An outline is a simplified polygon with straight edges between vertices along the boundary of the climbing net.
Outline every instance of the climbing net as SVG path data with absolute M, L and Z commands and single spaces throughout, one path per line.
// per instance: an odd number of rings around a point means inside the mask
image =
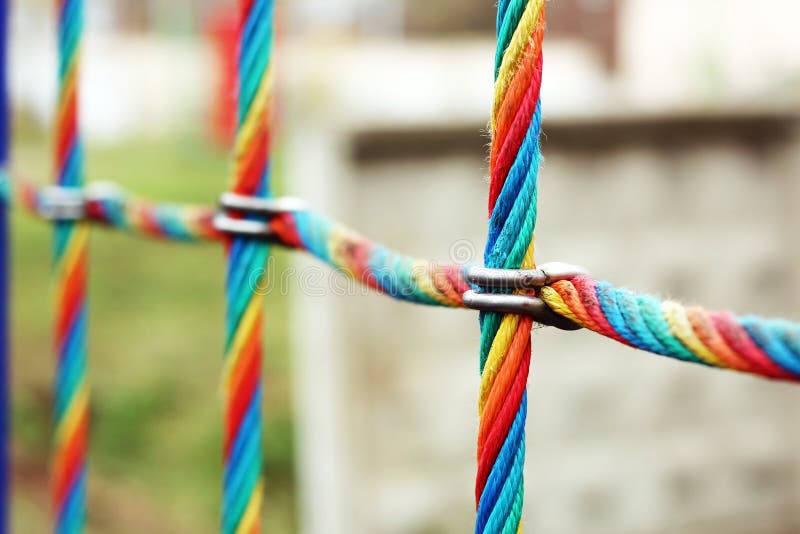
M 53 473 L 54 531 L 73 534 L 84 531 L 86 503 L 86 456 L 89 426 L 86 346 L 88 234 L 94 224 L 176 241 L 217 241 L 223 243 L 227 258 L 224 364 L 224 470 L 221 529 L 225 534 L 259 532 L 263 493 L 261 473 L 262 413 L 262 302 L 249 283 L 251 273 L 263 267 L 272 244 L 306 252 L 384 295 L 412 303 L 480 310 L 480 381 L 476 484 L 476 533 L 512 533 L 521 531 L 527 385 L 531 354 L 531 330 L 535 322 L 567 330 L 586 329 L 635 348 L 680 360 L 794 382 L 800 378 L 800 323 L 706 310 L 635 293 L 595 279 L 583 269 L 565 264 L 534 264 L 534 233 L 537 217 L 537 187 L 540 164 L 542 45 L 545 29 L 545 0 L 500 0 L 497 7 L 494 99 L 491 114 L 491 135 L 488 233 L 483 266 L 443 264 L 408 257 L 371 241 L 292 198 L 274 198 L 270 193 L 273 79 L 273 0 L 239 0 L 237 130 L 233 152 L 233 176 L 217 207 L 155 203 L 132 196 L 113 184 L 85 183 L 78 103 L 79 54 L 83 29 L 83 0 L 57 0 L 59 57 L 54 186 L 42 187 L 17 177 L 14 196 L 25 209 L 54 225 L 56 297 Z M 1 4 L 4 22 L 8 5 Z

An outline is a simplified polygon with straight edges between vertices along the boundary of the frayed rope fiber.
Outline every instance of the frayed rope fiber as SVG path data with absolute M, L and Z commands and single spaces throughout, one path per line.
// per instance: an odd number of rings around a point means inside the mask
M 759 375 L 770 378 L 796 381 L 800 376 L 800 324 L 778 319 L 765 319 L 753 316 L 737 317 L 727 312 L 709 311 L 699 307 L 686 307 L 674 301 L 663 301 L 648 295 L 638 295 L 624 288 L 616 288 L 606 282 L 598 282 L 589 277 L 581 276 L 569 281 L 561 281 L 541 290 L 540 297 L 557 313 L 572 320 L 585 328 L 635 348 L 681 360 Z
M 560 281 L 542 288 L 538 296 L 556 313 L 590 330 L 629 346 L 675 359 L 777 379 L 795 381 L 800 379 L 800 323 L 779 319 L 769 319 L 753 316 L 736 316 L 728 312 L 712 311 L 630 291 L 587 276 L 579 276 L 567 281 Z M 272 225 L 282 245 L 309 252 L 338 271 L 384 295 L 403 301 L 434 306 L 463 307 L 462 294 L 471 288 L 464 275 L 469 266 L 432 262 L 405 256 L 372 242 L 340 224 L 313 212 L 302 212 L 282 217 Z M 515 359 L 512 363 L 487 370 L 496 377 L 501 369 L 505 381 L 518 375 L 509 373 L 521 363 Z M 504 397 L 490 393 L 481 386 L 481 402 L 488 405 L 490 396 L 496 403 Z M 517 350 L 521 342 L 514 330 L 504 341 Z M 499 344 L 489 344 L 488 363 L 497 358 Z

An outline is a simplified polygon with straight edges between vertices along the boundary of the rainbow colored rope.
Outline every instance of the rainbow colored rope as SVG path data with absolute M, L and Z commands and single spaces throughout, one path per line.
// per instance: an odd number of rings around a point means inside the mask
M 299 211 L 272 220 L 272 229 L 277 236 L 280 244 L 308 252 L 346 276 L 381 293 L 396 299 L 417 304 L 451 307 L 463 307 L 462 294 L 471 288 L 464 277 L 463 266 L 454 264 L 442 264 L 405 256 L 379 244 L 372 242 L 345 226 L 312 211 Z
M 649 295 L 639 295 L 586 276 L 580 276 L 571 280 L 557 282 L 540 290 L 539 296 L 555 312 L 596 333 L 633 347 L 672 358 L 776 379 L 800 381 L 800 323 L 749 316 L 737 317 L 727 312 L 709 311 L 696 306 L 686 307 L 673 301 L 664 301 Z M 302 211 L 276 219 L 272 225 L 280 244 L 309 252 L 339 271 L 387 296 L 412 303 L 451 307 L 463 307 L 462 294 L 471 288 L 465 277 L 466 266 L 436 263 L 405 256 L 370 241 L 342 225 L 311 211 Z M 497 389 L 516 376 L 518 360 L 512 360 L 512 364 L 495 368 Z M 485 409 L 497 411 L 502 408 L 489 404 L 503 400 L 493 389 L 491 393 L 481 391 L 486 398 Z M 517 332 L 512 332 L 510 353 L 518 359 L 520 342 Z M 494 356 L 495 346 L 489 345 L 490 356 Z
M 213 220 L 215 211 L 212 207 L 163 203 L 157 203 L 128 195 L 120 189 L 109 184 L 103 184 L 102 190 L 89 195 L 85 203 L 85 219 L 90 222 L 159 239 L 181 241 L 221 240 L 224 236 L 213 227 Z M 18 203 L 32 214 L 46 218 L 48 207 L 46 190 L 35 186 L 29 181 L 16 179 L 15 195 Z M 88 185 L 86 190 L 91 193 L 97 183 Z
M 224 384 L 226 394 L 222 528 L 224 534 L 254 534 L 260 532 L 263 485 L 262 480 L 262 393 L 261 374 L 263 310 L 261 301 L 252 282 L 252 276 L 264 267 L 269 249 L 263 241 L 238 237 L 226 241 L 228 264 L 226 288 L 227 303 Z M 272 95 L 271 63 L 273 0 L 240 0 L 241 18 L 238 66 L 238 122 L 232 191 L 239 194 L 265 197 L 269 195 L 270 102 Z
M 794 380 L 800 375 L 796 323 L 752 317 L 737 318 L 726 312 L 710 312 L 698 307 L 686 307 L 646 295 L 639 295 L 584 276 L 543 288 L 539 295 L 555 312 L 597 333 L 643 350 L 675 358 L 777 379 Z M 371 241 L 349 228 L 314 211 L 301 211 L 284 215 L 270 222 L 277 244 L 308 252 L 345 275 L 390 297 L 413 303 L 450 307 L 463 307 L 462 296 L 470 287 L 464 276 L 464 266 L 433 262 L 400 254 L 382 245 Z M 113 194 L 95 195 L 87 203 L 87 217 L 89 221 L 158 238 L 184 241 L 219 240 L 224 236 L 213 227 L 214 208 L 155 203 L 135 198 L 116 190 Z M 34 215 L 45 212 L 42 191 L 28 182 L 17 181 L 17 200 Z
M 263 311 L 252 276 L 261 273 L 269 252 L 265 240 L 225 236 L 213 228 L 214 209 L 155 203 L 107 192 L 85 196 L 81 221 L 56 220 L 54 247 L 56 294 L 53 480 L 54 532 L 74 534 L 84 531 L 86 511 L 86 457 L 89 423 L 86 342 L 86 300 L 89 221 L 177 241 L 224 240 L 228 259 L 224 381 L 225 397 L 225 425 L 222 530 L 225 534 L 259 533 L 262 503 L 261 338 Z M 800 323 L 710 311 L 634 293 L 582 275 L 542 287 L 537 295 L 555 312 L 588 329 L 632 347 L 680 360 L 783 380 L 800 381 Z M 489 229 L 484 262 L 490 268 L 533 269 L 538 172 L 540 159 L 542 44 L 545 26 L 545 0 L 499 0 L 497 18 L 497 44 L 490 166 Z M 480 319 L 481 329 L 476 533 L 521 532 L 527 383 L 531 354 L 531 317 L 483 312 Z M 469 289 L 463 266 L 433 263 L 400 255 L 310 210 L 282 214 L 269 222 L 278 244 L 309 252 L 358 281 L 396 299 L 427 305 L 463 307 L 463 293 Z M 241 195 L 269 197 L 271 69 L 273 0 L 240 0 L 241 20 L 238 65 L 238 123 L 232 191 Z M 78 59 L 83 23 L 83 0 L 57 0 L 59 39 L 59 96 L 55 146 L 56 186 L 83 190 L 83 151 L 78 122 Z M 22 204 L 35 213 L 47 214 L 46 197 L 42 191 L 22 181 L 17 187 Z
M 674 358 L 784 380 L 797 380 L 800 374 L 799 325 L 788 321 L 734 316 L 729 313 L 708 311 L 698 307 L 686 307 L 648 295 L 641 295 L 584 276 L 543 288 L 539 295 L 555 312 L 595 332 L 633 347 Z M 314 211 L 299 211 L 276 218 L 271 223 L 277 244 L 308 252 L 343 274 L 392 298 L 419 304 L 463 308 L 462 295 L 470 287 L 464 276 L 464 266 L 432 262 L 403 255 L 371 241 L 349 228 Z M 87 206 L 87 217 L 90 221 L 113 227 L 137 232 L 152 237 L 185 241 L 222 239 L 223 235 L 213 228 L 212 221 L 215 210 L 209 207 L 160 204 L 134 198 L 117 191 L 111 194 L 93 195 Z M 17 181 L 17 200 L 35 215 L 44 212 L 41 191 L 28 182 Z
M 597 282 L 590 277 L 582 276 L 568 281 L 562 281 L 542 289 L 540 296 L 555 312 L 570 319 L 588 329 L 627 345 L 681 360 L 740 371 L 776 379 L 795 380 L 800 379 L 800 325 L 783 320 L 769 320 L 751 316 L 736 317 L 727 312 L 708 311 L 699 307 L 685 307 L 673 301 L 663 301 L 648 295 L 637 295 L 625 289 L 615 288 L 606 282 Z
M 88 249 L 88 225 L 84 222 L 55 222 L 54 265 L 56 285 L 56 303 L 55 346 L 57 365 L 55 380 L 54 413 L 53 477 L 54 531 L 60 534 L 75 534 L 83 531 L 85 522 L 86 478 L 86 458 L 89 418 L 89 390 L 87 380 L 86 334 L 87 310 L 86 298 Z M 78 123 L 79 50 L 83 24 L 83 0 L 58 0 L 59 88 L 55 156 L 57 186 L 69 188 L 81 188 L 83 183 L 83 149 Z
M 536 219 L 537 178 L 540 156 L 538 141 L 541 128 L 541 117 L 539 96 L 542 70 L 542 44 L 545 21 L 544 0 L 500 0 L 497 14 L 497 49 L 495 61 L 495 90 L 492 117 L 492 140 L 490 160 L 489 228 L 484 260 L 487 267 L 513 269 L 534 267 L 534 230 Z M 479 395 L 478 466 L 476 481 L 476 533 L 512 533 L 520 531 L 524 491 L 523 472 L 525 453 L 525 425 L 527 405 L 527 383 L 531 353 L 531 317 L 482 312 L 480 319 L 481 330 L 480 361 L 481 382 Z

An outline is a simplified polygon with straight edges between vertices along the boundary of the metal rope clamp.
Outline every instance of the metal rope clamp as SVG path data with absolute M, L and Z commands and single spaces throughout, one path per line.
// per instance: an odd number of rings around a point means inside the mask
M 98 181 L 91 183 L 84 188 L 57 186 L 49 186 L 41 188 L 37 202 L 37 211 L 42 218 L 51 221 L 78 221 L 92 219 L 90 206 L 94 203 L 112 200 L 119 200 L 123 198 L 123 193 L 117 185 L 109 182 Z
M 514 290 L 525 290 L 534 291 L 558 281 L 569 280 L 577 276 L 590 274 L 583 267 L 562 263 L 554 262 L 541 265 L 536 269 L 528 270 L 496 269 L 473 266 L 465 271 L 468 282 L 482 289 L 496 292 L 480 292 L 468 289 L 463 295 L 464 306 L 475 310 L 532 316 L 535 321 L 543 325 L 555 327 L 564 330 L 580 330 L 580 326 L 572 321 L 553 312 L 542 299 L 534 296 L 515 294 L 508 292 Z
M 47 186 L 40 190 L 36 208 L 40 216 L 49 221 L 77 221 L 81 220 L 85 217 L 86 205 L 86 199 L 83 190 L 80 188 L 57 186 Z
M 268 222 L 274 218 L 289 213 L 307 210 L 307 204 L 303 200 L 292 197 L 262 198 L 227 192 L 221 195 L 219 202 L 222 212 L 214 216 L 213 225 L 216 230 L 228 234 L 255 238 L 269 241 L 273 241 L 278 237 Z M 253 216 L 260 218 L 242 218 L 232 217 L 227 213 L 234 213 Z

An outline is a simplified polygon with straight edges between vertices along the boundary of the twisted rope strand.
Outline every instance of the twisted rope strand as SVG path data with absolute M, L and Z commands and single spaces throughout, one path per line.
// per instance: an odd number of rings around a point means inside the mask
M 613 287 L 606 283 L 598 283 L 585 275 L 566 281 L 560 281 L 541 290 L 540 297 L 557 313 L 588 329 L 636 348 L 677 359 L 764 376 L 770 378 L 797 381 L 800 377 L 800 348 L 796 341 L 800 336 L 800 324 L 781 320 L 759 318 L 750 316 L 736 317 L 729 313 L 710 311 L 697 307 L 686 307 L 673 301 L 662 301 L 649 295 L 636 295 L 625 289 Z
M 157 203 L 128 195 L 118 187 L 105 184 L 104 193 L 91 195 L 87 200 L 85 207 L 85 218 L 88 222 L 164 240 L 185 241 L 221 240 L 224 236 L 213 227 L 213 219 L 215 212 L 214 208 L 203 206 L 183 205 L 171 203 Z M 29 212 L 36 216 L 46 218 L 48 207 L 46 191 L 39 188 L 29 181 L 16 179 L 15 184 L 15 196 L 18 203 Z
M 271 225 L 280 245 L 307 251 L 346 276 L 391 297 L 415 303 L 453 307 L 462 307 L 462 294 L 469 289 L 460 265 L 431 262 L 403 255 L 369 240 L 343 225 L 313 211 L 304 211 L 285 215 L 272 221 Z M 151 202 L 126 194 L 121 189 L 104 187 L 104 194 L 93 194 L 86 204 L 87 221 L 156 238 L 183 241 L 221 241 L 226 236 L 213 227 L 213 220 L 216 210 L 210 207 Z M 16 180 L 15 195 L 19 204 L 32 214 L 42 217 L 48 212 L 45 191 L 25 180 Z
M 86 511 L 86 457 L 89 427 L 86 343 L 87 304 L 88 220 L 175 240 L 224 239 L 228 261 L 224 376 L 225 402 L 224 477 L 221 532 L 228 534 L 259 533 L 263 493 L 262 474 L 261 356 L 263 311 L 252 278 L 265 264 L 269 249 L 263 240 L 222 236 L 212 225 L 213 209 L 158 204 L 122 197 L 106 197 L 87 201 L 85 220 L 54 222 L 54 269 L 56 288 L 53 477 L 54 532 L 72 534 L 84 532 Z M 539 295 L 552 310 L 590 330 L 630 346 L 681 360 L 786 380 L 800 381 L 800 324 L 705 310 L 638 294 L 583 276 L 541 288 Z M 545 0 L 499 0 L 490 164 L 489 223 L 484 265 L 504 269 L 533 269 L 541 118 L 542 44 L 545 28 Z M 479 417 L 476 487 L 476 533 L 520 533 L 523 504 L 527 383 L 531 359 L 531 318 L 505 314 L 481 314 Z M 271 222 L 280 244 L 308 251 L 358 281 L 392 297 L 414 303 L 453 307 L 463 306 L 462 295 L 468 288 L 461 266 L 432 263 L 402 256 L 314 213 L 304 211 L 282 215 Z M 272 80 L 273 0 L 240 0 L 238 125 L 232 191 L 249 196 L 269 197 Z M 78 106 L 79 51 L 83 26 L 83 0 L 58 0 L 59 90 L 55 138 L 56 186 L 82 189 L 84 170 Z M 21 186 L 22 203 L 33 211 L 42 211 L 39 190 Z
M 513 269 L 534 267 L 534 230 L 536 219 L 537 180 L 540 156 L 538 142 L 541 126 L 540 94 L 542 63 L 541 47 L 544 31 L 545 11 L 544 0 L 507 0 L 499 3 L 497 15 L 497 48 L 495 66 L 495 92 L 492 116 L 492 143 L 490 156 L 489 227 L 484 259 L 486 267 Z M 484 312 L 481 316 L 479 423 L 477 452 L 478 466 L 476 481 L 476 534 L 520 532 L 524 490 L 525 422 L 527 407 L 527 383 L 531 353 L 531 318 Z
M 664 303 L 656 297 L 641 295 L 584 276 L 568 281 L 562 281 L 541 290 L 540 296 L 553 311 L 599 334 L 624 344 L 676 359 L 730 369 L 775 379 L 796 380 L 800 374 L 797 362 L 800 351 L 800 326 L 796 323 L 750 317 L 736 317 L 727 312 L 709 311 L 695 307 L 684 308 L 676 303 Z M 339 223 L 311 210 L 282 215 L 270 223 L 278 244 L 308 252 L 346 276 L 387 296 L 408 302 L 445 307 L 463 307 L 462 294 L 470 288 L 464 276 L 464 266 L 431 262 L 406 256 L 371 241 Z M 221 240 L 224 236 L 215 230 L 211 223 L 215 210 L 209 207 L 154 203 L 118 194 L 93 199 L 88 205 L 89 220 L 161 238 L 188 240 Z M 17 181 L 17 195 L 19 203 L 34 213 L 42 212 L 41 191 L 25 181 Z M 482 340 L 482 351 L 488 354 L 494 339 Z M 495 320 L 490 314 L 483 321 Z
M 262 392 L 261 375 L 263 310 L 251 276 L 264 268 L 269 250 L 264 241 L 239 237 L 225 240 L 228 262 L 226 293 L 227 300 L 225 356 L 223 381 L 226 394 L 222 526 L 223 534 L 255 534 L 261 531 L 261 514 L 263 497 L 262 466 Z M 265 197 L 269 196 L 269 159 L 270 131 L 269 108 L 272 91 L 271 63 L 273 0 L 240 0 L 241 27 L 239 32 L 238 95 L 238 127 L 234 150 L 234 172 L 231 190 L 239 194 Z
M 55 351 L 56 361 L 54 406 L 53 481 L 54 532 L 61 534 L 75 534 L 83 532 L 85 524 L 86 476 L 86 459 L 89 419 L 89 395 L 87 379 L 86 340 L 86 287 L 88 252 L 88 225 L 84 222 L 57 222 L 54 226 L 54 269 L 56 293 Z M 56 184 L 63 187 L 80 188 L 83 183 L 83 151 L 78 121 L 78 98 L 79 52 L 83 23 L 83 0 L 58 0 L 59 90 L 55 137 Z

